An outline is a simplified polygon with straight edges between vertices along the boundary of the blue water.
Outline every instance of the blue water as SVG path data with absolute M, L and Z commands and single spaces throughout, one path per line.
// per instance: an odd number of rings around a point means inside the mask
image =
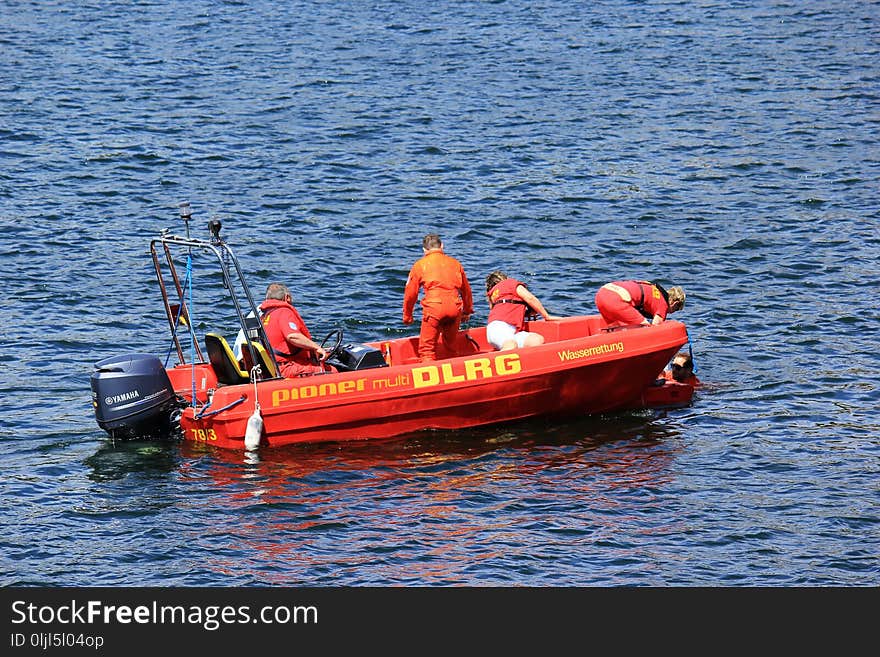
M 880 440 L 876 284 L 880 250 L 880 2 L 518 2 L 7 2 L 0 7 L 0 263 L 3 360 L 0 585 L 223 586 L 270 585 L 791 586 L 880 585 Z M 641 276 L 685 287 L 689 301 L 677 318 L 687 323 L 703 388 L 685 410 L 615 414 L 559 424 L 537 422 L 379 442 L 309 446 L 261 453 L 258 459 L 167 443 L 112 444 L 95 423 L 88 388 L 93 362 L 129 351 L 165 354 L 169 343 L 147 245 L 165 227 L 182 232 L 176 204 L 191 201 L 195 234 L 219 217 L 257 295 L 273 280 L 285 281 L 315 335 L 343 326 L 347 339 L 358 341 L 413 334 L 400 320 L 404 281 L 426 232 L 439 232 L 478 292 L 476 323 L 485 321 L 482 280 L 495 267 L 524 280 L 555 315 L 594 313 L 594 290 L 608 280 Z M 234 335 L 234 324 L 206 303 L 192 308 L 200 329 Z

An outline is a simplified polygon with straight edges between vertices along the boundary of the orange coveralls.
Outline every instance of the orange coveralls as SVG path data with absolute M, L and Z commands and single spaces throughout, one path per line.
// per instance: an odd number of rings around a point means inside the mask
M 419 339 L 419 357 L 421 361 L 436 360 L 436 348 L 438 337 L 442 334 L 444 343 L 451 348 L 455 343 L 462 317 L 473 315 L 473 303 L 472 292 L 461 263 L 457 260 L 443 253 L 442 249 L 432 249 L 412 266 L 405 288 L 403 307 L 403 320 L 406 324 L 413 322 L 413 310 L 421 287 L 425 288 L 422 300 L 422 320 Z

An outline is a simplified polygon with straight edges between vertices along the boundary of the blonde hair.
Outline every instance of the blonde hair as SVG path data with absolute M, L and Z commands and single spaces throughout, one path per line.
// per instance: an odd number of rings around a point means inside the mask
M 677 306 L 677 310 L 683 309 L 685 304 L 686 295 L 682 287 L 678 286 L 674 286 L 669 289 L 668 294 L 668 303 L 670 307 Z

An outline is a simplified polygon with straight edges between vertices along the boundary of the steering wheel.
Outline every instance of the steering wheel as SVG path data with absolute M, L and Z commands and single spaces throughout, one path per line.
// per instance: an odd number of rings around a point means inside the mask
M 341 328 L 336 328 L 328 333 L 320 344 L 321 348 L 325 349 L 327 355 L 325 361 L 330 359 L 335 356 L 339 355 L 341 345 L 343 338 L 343 332 Z M 326 345 L 332 342 L 333 344 L 332 348 L 327 349 Z M 335 335 L 335 340 L 333 339 Z

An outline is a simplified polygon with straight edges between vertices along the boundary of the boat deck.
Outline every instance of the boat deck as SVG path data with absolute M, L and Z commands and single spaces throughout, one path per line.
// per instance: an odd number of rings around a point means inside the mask
M 544 336 L 546 344 L 594 335 L 609 331 L 600 315 L 586 317 L 573 317 L 550 321 L 536 321 L 526 322 L 525 330 Z M 437 349 L 437 359 L 441 360 L 483 353 L 493 353 L 497 350 L 486 341 L 486 326 L 461 329 L 459 338 L 455 345 L 448 345 L 439 339 Z M 410 337 L 383 341 L 372 341 L 364 344 L 389 353 L 389 363 L 395 365 L 406 365 L 418 363 L 418 335 Z

